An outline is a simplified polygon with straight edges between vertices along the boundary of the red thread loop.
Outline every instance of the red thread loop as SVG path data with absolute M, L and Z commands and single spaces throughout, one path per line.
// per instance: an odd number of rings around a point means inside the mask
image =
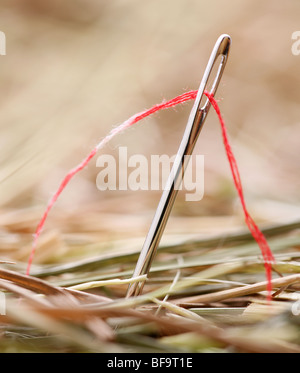
M 197 90 L 193 90 L 185 93 L 170 100 L 156 105 L 146 110 L 134 115 L 117 127 L 111 130 L 111 132 L 100 142 L 96 146 L 81 163 L 71 170 L 67 174 L 61 183 L 58 189 L 49 202 L 35 232 L 31 253 L 28 262 L 26 274 L 29 275 L 38 239 L 41 233 L 48 215 L 55 202 L 72 178 L 87 165 L 97 152 L 101 148 L 116 135 L 144 118 L 160 110 L 169 108 L 192 99 L 196 99 Z M 217 114 L 221 126 L 223 141 L 233 178 L 235 187 L 242 205 L 246 223 L 252 235 L 258 244 L 260 248 L 263 257 L 267 281 L 268 301 L 271 299 L 272 282 L 272 263 L 275 261 L 271 250 L 264 236 L 250 215 L 246 207 L 241 180 L 236 160 L 233 154 L 229 141 L 225 124 L 216 100 L 209 92 L 205 91 L 204 94 L 206 95 Z
M 26 270 L 26 274 L 29 275 L 34 256 L 36 250 L 38 239 L 41 233 L 44 226 L 49 213 L 58 198 L 72 178 L 80 171 L 84 168 L 95 155 L 99 149 L 100 149 L 107 143 L 115 136 L 129 127 L 146 117 L 160 110 L 172 107 L 189 100 L 195 99 L 197 94 L 197 90 L 193 90 L 195 91 L 190 91 L 176 97 L 168 101 L 163 102 L 154 106 L 149 109 L 143 111 L 134 115 L 125 121 L 117 127 L 112 129 L 109 134 L 96 145 L 96 146 L 81 163 L 67 173 L 56 192 L 50 200 L 42 217 L 36 229 L 33 242 L 31 251 Z
M 223 139 L 224 146 L 231 170 L 235 186 L 239 196 L 245 217 L 245 221 L 252 235 L 256 241 L 260 248 L 263 257 L 266 274 L 267 282 L 268 300 L 272 299 L 271 298 L 272 284 L 271 280 L 272 278 L 272 265 L 275 261 L 271 250 L 263 234 L 258 227 L 250 215 L 247 209 L 244 197 L 241 179 L 240 176 L 236 160 L 233 153 L 230 145 L 224 120 L 222 116 L 218 105 L 213 95 L 206 91 L 204 93 L 208 98 L 214 108 L 219 120 L 221 127 Z

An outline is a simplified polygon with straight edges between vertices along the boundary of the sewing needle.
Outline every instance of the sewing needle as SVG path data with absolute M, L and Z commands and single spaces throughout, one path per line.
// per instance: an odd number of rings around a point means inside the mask
M 191 111 L 183 137 L 181 142 L 171 171 L 166 184 L 146 238 L 139 257 L 132 277 L 148 275 L 153 260 L 172 208 L 180 185 L 183 179 L 184 173 L 207 115 L 211 105 L 208 98 L 202 107 L 200 106 L 210 75 L 217 60 L 220 56 L 220 60 L 214 80 L 210 89 L 210 94 L 215 95 L 217 89 L 221 79 L 227 60 L 231 43 L 231 39 L 229 35 L 223 34 L 218 39 L 212 51 L 201 82 L 199 88 L 193 107 Z M 131 283 L 128 288 L 126 297 L 136 296 L 141 294 L 145 281 Z

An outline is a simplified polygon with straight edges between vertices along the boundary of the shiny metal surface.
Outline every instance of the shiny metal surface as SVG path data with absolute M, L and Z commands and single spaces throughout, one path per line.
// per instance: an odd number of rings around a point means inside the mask
M 192 109 L 187 124 L 182 140 L 171 171 L 148 233 L 136 265 L 133 275 L 133 277 L 148 274 L 172 208 L 180 185 L 183 179 L 184 173 L 191 155 L 211 105 L 207 98 L 203 106 L 201 104 L 205 89 L 214 95 L 217 89 L 221 79 L 227 60 L 231 43 L 231 39 L 229 35 L 223 34 L 218 39 L 213 49 L 206 68 Z M 142 291 L 145 281 L 131 283 L 128 288 L 127 297 L 135 296 L 139 295 Z M 210 89 L 207 88 L 209 78 L 216 62 L 220 57 L 220 61 Z

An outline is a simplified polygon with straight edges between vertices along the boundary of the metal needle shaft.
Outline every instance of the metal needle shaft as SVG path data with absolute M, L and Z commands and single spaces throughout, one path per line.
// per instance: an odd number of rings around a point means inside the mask
M 229 35 L 223 34 L 218 39 L 213 49 L 203 76 L 193 107 L 191 111 L 185 131 L 171 171 L 149 230 L 135 268 L 133 277 L 144 275 L 148 275 L 153 260 L 172 208 L 180 185 L 183 179 L 184 173 L 188 163 L 189 158 L 192 154 L 195 145 L 211 105 L 208 99 L 202 107 L 200 107 L 201 101 L 206 88 L 210 93 L 214 95 L 221 79 L 227 60 L 231 43 L 231 39 Z M 130 284 L 127 293 L 127 297 L 136 296 L 140 294 L 144 285 L 143 281 Z M 216 61 L 220 56 L 220 60 L 214 80 L 210 89 L 207 88 L 209 78 Z

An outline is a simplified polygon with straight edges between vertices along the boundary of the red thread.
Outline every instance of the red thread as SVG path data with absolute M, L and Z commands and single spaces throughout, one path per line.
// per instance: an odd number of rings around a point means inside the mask
M 58 189 L 49 202 L 45 211 L 37 227 L 35 232 L 34 237 L 32 248 L 28 262 L 26 273 L 29 276 L 31 266 L 36 249 L 38 239 L 44 226 L 45 222 L 50 211 L 54 204 L 73 176 L 85 167 L 94 156 L 97 152 L 97 148 L 94 148 L 86 158 L 76 167 L 69 171 L 61 183 Z
M 220 122 L 222 131 L 223 141 L 225 148 L 226 153 L 230 166 L 235 186 L 239 196 L 245 217 L 245 221 L 252 235 L 258 244 L 261 250 L 263 256 L 265 269 L 266 273 L 267 282 L 268 300 L 272 299 L 271 298 L 272 284 L 271 280 L 272 268 L 272 262 L 275 261 L 271 250 L 263 234 L 258 227 L 250 215 L 247 209 L 244 197 L 241 180 L 236 160 L 234 156 L 230 145 L 224 120 L 222 116 L 218 105 L 213 95 L 206 91 L 205 90 L 205 94 L 211 103 L 215 110 Z
M 156 105 L 148 109 L 134 115 L 117 127 L 111 130 L 109 134 L 96 145 L 96 146 L 80 164 L 67 173 L 56 192 L 49 202 L 45 211 L 39 223 L 35 232 L 31 253 L 28 262 L 26 274 L 29 275 L 38 239 L 41 233 L 48 215 L 55 202 L 72 178 L 87 165 L 97 152 L 101 148 L 116 135 L 144 118 L 160 110 L 172 107 L 189 100 L 195 99 L 198 91 L 194 90 L 185 93 L 170 100 Z M 236 161 L 231 148 L 228 137 L 226 127 L 216 100 L 209 92 L 205 91 L 204 93 L 210 101 L 216 112 L 220 122 L 225 149 L 230 166 L 235 186 L 237 190 L 242 206 L 245 217 L 245 221 L 252 235 L 258 244 L 261 250 L 263 256 L 267 281 L 268 299 L 271 300 L 271 289 L 272 291 L 271 274 L 272 270 L 271 263 L 275 261 L 270 248 L 263 234 L 259 229 L 247 210 L 243 192 L 241 180 Z
M 107 143 L 116 135 L 137 122 L 146 117 L 160 110 L 165 109 L 195 98 L 197 94 L 197 90 L 187 92 L 168 101 L 163 102 L 154 106 L 149 109 L 143 111 L 134 115 L 121 124 L 117 127 L 112 129 L 109 134 L 96 145 L 96 146 L 82 162 L 73 169 L 69 171 L 61 183 L 58 189 L 49 202 L 43 215 L 35 231 L 34 238 L 30 255 L 27 266 L 26 273 L 28 275 L 30 274 L 30 270 L 33 260 L 37 245 L 38 239 L 41 233 L 48 215 L 54 204 L 62 192 L 73 177 L 87 165 L 97 152 L 100 149 Z

